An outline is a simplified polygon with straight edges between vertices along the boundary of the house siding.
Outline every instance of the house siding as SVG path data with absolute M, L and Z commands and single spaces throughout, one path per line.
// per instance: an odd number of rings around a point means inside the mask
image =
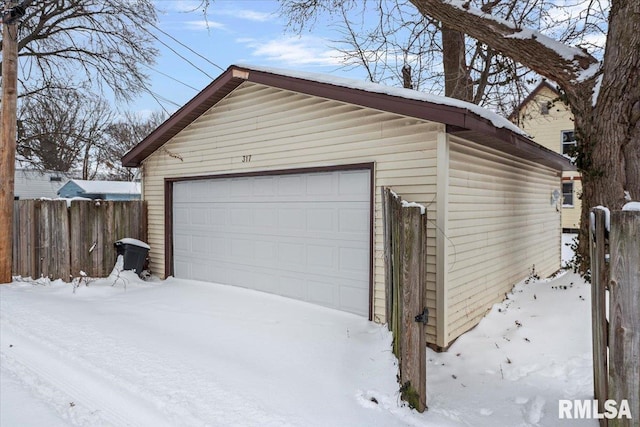
M 563 172 L 563 182 L 573 182 L 573 206 L 562 206 L 562 228 L 566 230 L 574 230 L 579 229 L 581 212 L 581 201 L 580 197 L 582 192 L 582 182 L 580 173 L 576 172 Z
M 561 181 L 556 171 L 453 137 L 449 137 L 449 166 L 447 196 L 446 255 L 444 260 L 447 284 L 445 346 L 478 323 L 492 305 L 503 300 L 514 284 L 528 276 L 535 265 L 535 272 L 544 278 L 560 268 L 560 202 L 552 205 L 551 198 L 553 191 L 561 188 Z
M 519 113 L 519 126 L 530 135 L 533 141 L 558 153 L 562 153 L 562 131 L 575 129 L 573 115 L 568 106 L 558 99 L 558 94 L 547 87 L 542 87 L 533 99 L 523 107 Z M 580 197 L 582 189 L 581 180 L 574 180 L 574 206 L 562 208 L 562 229 L 578 229 L 580 224 L 581 202 Z M 569 179 L 581 176 L 576 172 L 563 172 L 563 179 Z M 547 114 L 541 114 L 540 103 L 551 103 Z
M 57 191 L 61 188 L 67 177 L 64 173 L 58 172 L 43 172 L 35 170 L 23 169 L 16 169 L 14 179 L 14 197 L 20 200 L 26 199 L 49 198 L 54 198 L 58 197 Z
M 444 125 L 330 100 L 246 82 L 201 116 L 144 161 L 144 198 L 148 203 L 148 216 L 151 270 L 160 276 L 165 271 L 164 258 L 164 179 L 221 174 L 374 163 L 374 222 L 373 321 L 385 322 L 385 305 L 382 214 L 381 209 L 381 186 L 389 186 L 405 199 L 427 205 L 429 217 L 435 219 L 436 167 L 437 136 L 444 132 Z M 435 279 L 436 273 L 435 244 L 435 226 L 431 221 L 428 238 L 429 253 L 427 270 L 429 311 L 436 313 Z M 435 323 L 427 326 L 428 341 L 435 342 Z
M 59 196 L 65 198 L 82 197 L 86 196 L 84 190 L 73 181 L 69 181 L 63 185 L 58 191 Z

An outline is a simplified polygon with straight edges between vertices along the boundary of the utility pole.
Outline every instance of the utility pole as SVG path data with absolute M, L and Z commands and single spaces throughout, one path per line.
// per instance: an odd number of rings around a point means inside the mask
M 15 169 L 16 137 L 17 119 L 16 115 L 17 105 L 17 48 L 18 30 L 17 19 L 13 19 L 16 11 L 16 2 L 7 1 L 2 18 L 3 35 L 2 42 L 2 87 L 0 135 L 0 284 L 12 282 L 13 241 L 14 181 Z

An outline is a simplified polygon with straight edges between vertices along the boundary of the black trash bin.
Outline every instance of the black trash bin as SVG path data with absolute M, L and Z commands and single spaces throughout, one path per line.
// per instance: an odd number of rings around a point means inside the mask
M 122 255 L 124 264 L 123 270 L 132 270 L 140 276 L 144 269 L 150 247 L 149 245 L 139 240 L 130 238 L 125 238 L 115 242 L 114 245 L 116 249 L 117 255 Z

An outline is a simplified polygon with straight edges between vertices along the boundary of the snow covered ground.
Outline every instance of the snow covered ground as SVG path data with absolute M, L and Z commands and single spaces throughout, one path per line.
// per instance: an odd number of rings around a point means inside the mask
M 505 302 L 495 305 L 480 325 L 457 340 L 445 354 L 428 351 L 427 380 L 429 410 L 422 415 L 401 404 L 396 385 L 397 365 L 390 350 L 391 336 L 385 327 L 350 314 L 240 288 L 186 280 L 142 281 L 126 271 L 119 280 L 105 278 L 77 287 L 60 281 L 37 284 L 20 280 L 0 287 L 0 426 L 30 426 L 480 426 L 597 426 L 596 420 L 558 420 L 558 399 L 592 399 L 589 287 L 575 274 L 518 284 Z

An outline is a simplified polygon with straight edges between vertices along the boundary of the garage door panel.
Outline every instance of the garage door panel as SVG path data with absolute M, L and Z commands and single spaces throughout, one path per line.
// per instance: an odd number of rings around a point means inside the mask
M 337 222 L 338 211 L 334 208 L 317 208 L 307 210 L 306 214 L 307 216 L 307 228 L 309 231 L 332 232 L 336 230 L 338 221 Z
M 254 217 L 254 226 L 259 228 L 263 228 L 268 230 L 272 230 L 277 227 L 278 222 L 277 207 L 264 206 L 266 207 L 257 207 L 253 209 Z
M 346 272 L 350 271 L 358 273 L 366 272 L 369 270 L 368 253 L 368 248 L 361 248 L 341 247 L 339 250 L 339 268 L 341 272 Z
M 306 220 L 304 216 L 305 212 L 304 208 L 296 207 L 282 207 L 278 209 L 278 228 L 284 232 L 288 230 L 294 230 L 297 232 L 306 230 Z
M 355 285 L 353 286 L 348 286 L 344 285 L 340 287 L 340 293 L 339 298 L 340 304 L 339 308 L 344 311 L 357 312 L 360 308 L 360 303 L 364 298 L 368 298 L 368 292 L 360 287 Z
M 320 271 L 326 270 L 327 271 L 331 271 L 336 269 L 338 260 L 337 257 L 337 247 L 326 245 L 322 245 L 308 244 L 306 248 L 306 262 L 309 267 L 317 269 Z
M 369 273 L 368 247 L 349 241 L 326 241 L 318 240 L 319 244 L 306 242 L 300 238 L 298 243 L 289 242 L 287 238 L 281 242 L 254 240 L 246 238 L 191 236 L 176 236 L 174 242 L 174 257 L 209 260 L 214 262 L 244 265 L 251 269 L 258 266 L 276 270 L 281 269 L 294 272 L 320 274 L 337 279 L 343 278 L 348 279 L 361 278 Z
M 178 182 L 174 184 L 174 268 L 176 276 L 235 285 L 277 294 L 367 316 L 369 311 L 370 219 L 370 179 L 368 170 L 336 172 Z
M 306 180 L 304 175 L 289 175 L 287 176 L 275 177 L 272 179 L 277 180 L 277 194 L 281 196 L 291 196 L 304 197 L 306 190 Z
M 350 172 L 342 172 L 339 176 L 339 194 L 343 196 L 353 197 L 353 201 L 368 201 L 368 194 L 370 183 L 362 178 L 361 174 L 355 170 Z
M 322 195 L 329 196 L 335 193 L 335 187 L 337 183 L 337 175 L 333 174 L 323 174 L 321 175 L 317 175 L 309 176 L 306 182 L 306 195 L 312 197 Z
M 343 209 L 339 211 L 339 231 L 343 233 L 353 233 L 360 235 L 368 234 L 369 228 L 368 222 L 369 212 L 369 206 L 361 206 L 363 207 L 348 209 Z M 368 221 L 364 221 L 366 217 Z
M 252 195 L 256 197 L 263 196 L 267 196 L 272 197 L 277 194 L 276 181 L 271 177 L 255 177 L 253 183 L 253 188 Z
M 334 301 L 339 301 L 339 291 L 338 286 L 334 283 L 323 281 L 319 281 L 309 280 L 308 285 L 308 294 L 309 302 L 325 306 L 330 306 L 336 302 Z

